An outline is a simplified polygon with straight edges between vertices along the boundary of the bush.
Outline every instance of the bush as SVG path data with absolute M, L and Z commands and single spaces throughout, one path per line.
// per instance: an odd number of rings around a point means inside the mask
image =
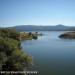
M 16 30 L 5 29 L 1 29 L 0 32 L 0 70 L 7 71 L 21 71 L 22 69 L 22 71 L 30 65 L 32 61 L 32 58 L 26 54 L 22 52 L 24 51 L 21 50 L 21 44 L 19 38 L 20 38 L 19 34 L 21 34 L 15 31 Z M 19 75 L 18 73 L 17 75 Z

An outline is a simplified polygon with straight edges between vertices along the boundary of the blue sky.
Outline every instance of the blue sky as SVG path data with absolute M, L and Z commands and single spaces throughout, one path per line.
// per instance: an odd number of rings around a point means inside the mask
M 53 25 L 62 24 L 66 25 L 73 26 L 75 25 L 75 0 L 0 0 L 0 11 L 1 9 L 0 14 L 0 26 L 4 26 L 4 27 L 8 26 L 23 25 Z

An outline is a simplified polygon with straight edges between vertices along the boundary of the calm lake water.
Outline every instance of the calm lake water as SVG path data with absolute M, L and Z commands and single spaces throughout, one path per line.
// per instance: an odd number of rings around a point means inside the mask
M 33 58 L 34 67 L 33 65 L 34 70 L 38 71 L 40 73 L 38 74 L 33 74 L 36 75 L 75 75 L 75 40 L 65 39 L 61 39 L 57 37 L 62 33 L 64 32 L 41 32 L 45 35 L 41 36 L 39 36 L 37 40 L 30 40 L 24 41 L 22 42 L 22 46 L 25 52 L 32 56 Z

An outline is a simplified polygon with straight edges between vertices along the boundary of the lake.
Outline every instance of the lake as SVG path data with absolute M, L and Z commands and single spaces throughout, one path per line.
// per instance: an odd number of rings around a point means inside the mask
M 22 44 L 21 44 L 23 48 L 24 51 L 33 57 L 33 70 L 35 70 L 39 72 L 40 73 L 36 75 L 74 75 L 75 75 L 75 40 L 65 39 L 61 39 L 57 37 L 62 33 L 64 32 L 62 31 L 55 31 L 57 32 L 53 31 L 47 31 L 45 32 L 41 32 L 45 35 L 41 36 L 39 36 L 37 40 L 32 40 L 22 41 Z M 37 74 L 33 74 L 35 75 Z

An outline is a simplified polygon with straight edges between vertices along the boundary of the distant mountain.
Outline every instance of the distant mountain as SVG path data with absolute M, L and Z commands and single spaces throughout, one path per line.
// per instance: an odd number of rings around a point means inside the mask
M 30 25 L 21 25 L 12 27 L 10 28 L 14 28 L 19 31 L 70 31 L 75 30 L 75 27 L 71 26 L 66 26 L 59 24 L 60 25 L 52 26 L 42 26 Z

